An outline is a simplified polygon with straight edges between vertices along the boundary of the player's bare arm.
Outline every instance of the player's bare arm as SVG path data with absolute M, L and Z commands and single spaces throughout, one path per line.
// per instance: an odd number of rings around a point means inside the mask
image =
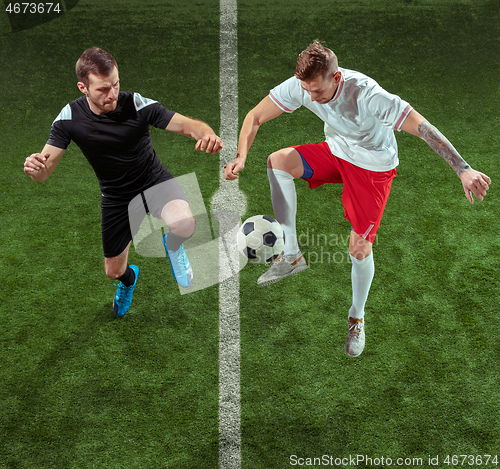
M 26 158 L 24 165 L 24 172 L 31 177 L 34 181 L 41 182 L 47 179 L 53 171 L 66 150 L 49 145 L 45 145 L 41 153 L 35 153 Z
M 233 180 L 237 178 L 239 173 L 243 168 L 249 151 L 260 126 L 264 123 L 277 117 L 283 113 L 283 110 L 274 103 L 268 95 L 260 103 L 247 114 L 240 131 L 237 154 L 236 158 L 225 166 L 225 180 Z
M 194 138 L 197 142 L 195 146 L 195 150 L 206 151 L 206 153 L 218 153 L 223 147 L 223 143 L 220 137 L 216 135 L 210 126 L 204 122 L 175 113 L 165 130 L 189 137 Z
M 491 183 L 490 178 L 484 174 L 474 170 L 467 163 L 444 135 L 433 125 L 426 121 L 426 119 L 413 109 L 402 126 L 402 130 L 406 131 L 421 138 L 439 155 L 446 161 L 461 179 L 465 194 L 470 203 L 473 203 L 472 193 L 480 200 L 482 201 Z

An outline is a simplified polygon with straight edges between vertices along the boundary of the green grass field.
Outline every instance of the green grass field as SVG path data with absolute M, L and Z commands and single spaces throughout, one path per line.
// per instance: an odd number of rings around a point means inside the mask
M 266 266 L 248 266 L 240 273 L 241 381 L 241 467 L 245 469 L 280 469 L 294 466 L 292 455 L 310 462 L 325 455 L 340 459 L 363 454 L 373 459 L 356 467 L 392 467 L 380 458 L 422 458 L 422 467 L 455 468 L 445 455 L 497 455 L 500 464 L 500 343 L 498 330 L 500 290 L 500 212 L 498 198 L 500 131 L 500 2 L 496 0 L 367 0 L 318 2 L 238 0 L 239 122 L 276 85 L 293 74 L 297 54 L 317 37 L 338 54 L 340 65 L 370 75 L 389 91 L 400 95 L 448 137 L 469 164 L 494 180 L 485 200 L 470 205 L 454 172 L 418 138 L 402 133 L 397 135 L 401 161 L 374 249 L 376 274 L 366 308 L 367 346 L 359 359 L 348 359 L 343 350 L 351 289 L 346 240 L 350 229 L 340 201 L 341 186 L 323 186 L 311 192 L 304 181 L 297 181 L 299 238 L 311 269 L 266 289 L 255 285 Z M 21 171 L 25 158 L 45 145 L 53 119 L 68 102 L 79 97 L 73 66 L 83 50 L 96 44 L 114 54 L 120 67 L 121 89 L 136 91 L 180 113 L 206 121 L 219 131 L 219 3 L 215 0 L 174 0 L 168 3 L 133 0 L 82 0 L 55 20 L 13 33 L 6 13 L 0 11 L 0 132 L 2 136 L 0 263 L 0 356 L 0 469 L 171 468 L 213 469 L 219 467 L 219 291 L 217 285 L 181 297 L 166 259 L 144 258 L 131 251 L 130 261 L 142 268 L 131 311 L 121 320 L 111 311 L 115 285 L 104 275 L 100 231 L 100 192 L 92 170 L 76 145 L 72 144 L 47 182 L 35 183 Z M 285 146 L 323 140 L 323 124 L 305 109 L 264 124 L 260 130 L 238 184 L 248 200 L 247 215 L 273 214 L 265 163 L 268 154 Z M 151 138 L 159 155 L 175 176 L 195 171 L 207 209 L 219 185 L 219 156 L 194 152 L 194 141 L 154 129 Z M 439 466 L 427 463 L 439 454 Z

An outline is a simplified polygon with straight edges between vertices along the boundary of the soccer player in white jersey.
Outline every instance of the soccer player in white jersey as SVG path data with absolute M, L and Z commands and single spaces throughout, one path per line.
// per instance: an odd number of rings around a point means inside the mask
M 472 193 L 480 200 L 485 196 L 491 182 L 489 177 L 471 168 L 438 129 L 428 122 L 407 102 L 385 90 L 372 79 L 360 73 L 339 67 L 336 55 L 317 40 L 299 55 L 294 76 L 277 86 L 253 109 L 247 114 L 240 132 L 237 157 L 225 167 L 225 178 L 232 181 L 244 167 L 248 153 L 260 126 L 265 122 L 277 117 L 284 112 L 290 113 L 303 105 L 324 121 L 325 141 L 286 148 L 270 154 L 267 162 L 274 216 L 284 227 L 286 241 L 284 251 L 258 280 L 258 285 L 267 285 L 308 268 L 297 242 L 296 227 L 297 200 L 294 179 L 301 178 L 307 181 L 311 189 L 326 183 L 343 183 L 342 200 L 346 218 L 351 224 L 349 250 L 352 261 L 352 303 L 348 315 L 348 331 L 345 347 L 346 354 L 355 357 L 362 353 L 365 343 L 364 310 L 374 273 L 372 246 L 389 194 L 398 163 L 398 153 L 394 130 L 403 130 L 423 139 L 438 154 L 446 160 L 461 180 L 467 199 L 473 203 Z

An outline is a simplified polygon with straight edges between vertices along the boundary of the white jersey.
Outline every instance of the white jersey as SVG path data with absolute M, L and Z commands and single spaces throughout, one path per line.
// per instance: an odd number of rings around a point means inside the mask
M 332 154 L 357 166 L 372 171 L 389 171 L 399 164 L 397 144 L 393 130 L 400 130 L 405 119 L 413 108 L 397 96 L 387 92 L 374 80 L 358 72 L 338 67 L 342 77 L 334 97 L 327 103 L 323 104 L 312 102 L 309 95 L 302 87 L 299 78 L 292 77 L 271 90 L 269 95 L 273 102 L 284 111 L 290 113 L 304 105 L 325 122 L 324 129 L 326 140 Z

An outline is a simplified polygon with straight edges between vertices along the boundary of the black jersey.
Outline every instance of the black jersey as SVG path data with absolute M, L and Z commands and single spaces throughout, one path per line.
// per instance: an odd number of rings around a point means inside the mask
M 149 129 L 150 124 L 164 130 L 175 113 L 167 109 L 157 102 L 128 91 L 119 92 L 116 109 L 100 116 L 92 112 L 85 96 L 66 105 L 53 123 L 48 144 L 65 150 L 72 140 L 77 144 L 95 171 L 103 195 L 112 199 L 131 199 L 139 192 L 152 185 L 161 177 L 168 172 L 161 162 L 152 145 Z

